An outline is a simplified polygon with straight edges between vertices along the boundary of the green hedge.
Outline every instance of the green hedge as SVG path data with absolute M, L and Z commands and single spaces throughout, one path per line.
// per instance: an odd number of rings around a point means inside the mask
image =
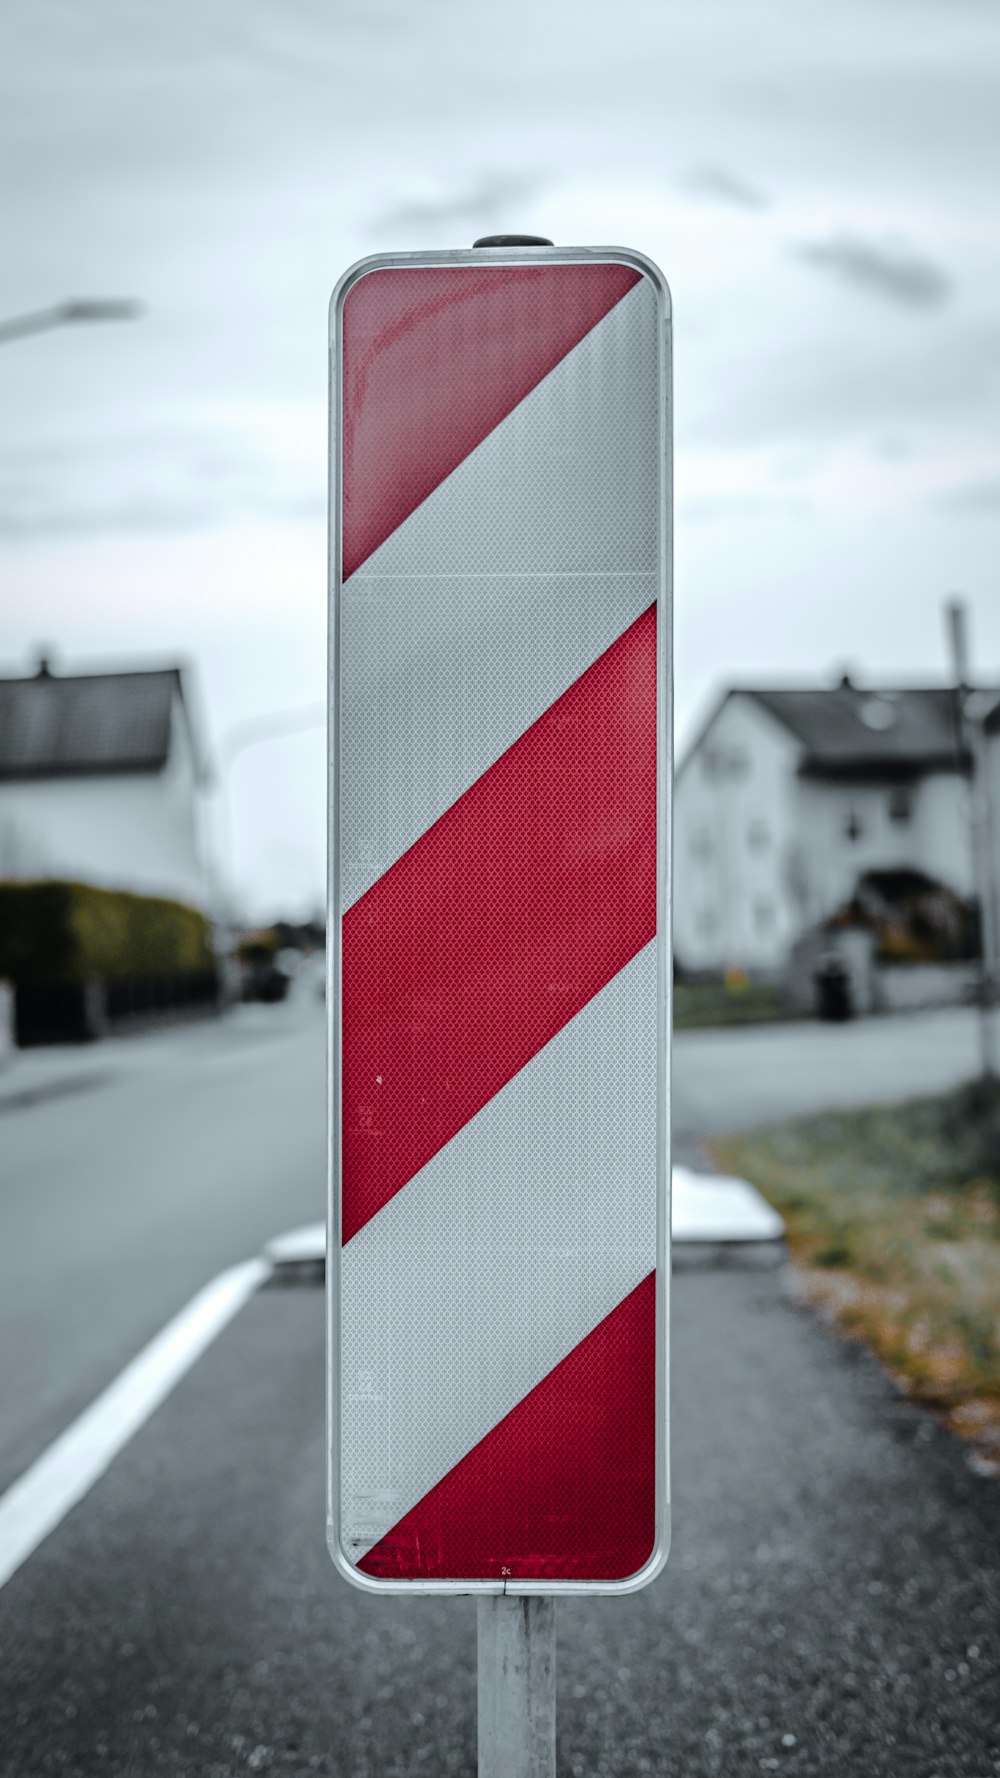
M 179 902 L 122 891 L 108 891 L 82 883 L 52 881 L 0 883 L 0 977 L 20 988 L 56 987 L 96 980 L 105 981 L 193 974 L 213 969 L 211 926 L 203 914 Z
M 280 946 L 279 936 L 274 929 L 264 929 L 245 934 L 237 941 L 236 952 L 241 961 L 248 963 L 261 963 L 270 964 Z

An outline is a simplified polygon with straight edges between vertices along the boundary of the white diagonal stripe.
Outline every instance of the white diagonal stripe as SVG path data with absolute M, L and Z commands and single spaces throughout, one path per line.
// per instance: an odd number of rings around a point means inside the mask
M 653 940 L 348 1243 L 341 1254 L 342 1428 L 342 1515 L 345 1552 L 355 1563 L 650 1272 L 656 1264 L 656 944 Z
M 344 586 L 341 597 L 341 909 L 345 911 L 656 598 L 658 517 L 657 302 L 652 285 L 643 278 L 385 542 Z
M 0 1587 L 7 1581 L 84 1496 L 178 1382 L 272 1272 L 270 1263 L 265 1259 L 253 1259 L 219 1274 L 161 1331 L 10 1487 L 0 1500 Z

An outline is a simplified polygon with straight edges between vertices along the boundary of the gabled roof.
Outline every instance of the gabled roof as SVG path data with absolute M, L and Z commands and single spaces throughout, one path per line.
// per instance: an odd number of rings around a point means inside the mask
M 935 765 L 955 768 L 961 758 L 955 693 L 949 688 L 877 688 L 842 682 L 835 687 L 802 689 L 748 689 L 748 694 L 791 732 L 804 748 L 803 769 L 818 772 L 900 767 L 926 769 Z
M 154 772 L 164 767 L 170 750 L 172 712 L 175 700 L 184 698 L 181 670 L 174 667 L 155 670 L 58 676 L 44 669 L 31 678 L 0 679 L 0 779 L 107 773 Z
M 995 694 L 996 700 L 988 710 L 983 720 L 986 734 L 991 735 L 1000 734 L 1000 694 Z
M 815 775 L 909 773 L 934 769 L 956 769 L 965 762 L 958 728 L 956 694 L 951 688 L 878 687 L 857 685 L 847 679 L 827 687 L 731 687 L 716 704 L 681 762 L 685 766 L 708 737 L 722 708 L 733 696 L 751 699 L 786 730 L 802 748 L 799 771 Z

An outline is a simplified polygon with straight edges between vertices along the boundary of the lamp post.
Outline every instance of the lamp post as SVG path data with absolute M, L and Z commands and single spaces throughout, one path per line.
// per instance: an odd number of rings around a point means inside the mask
M 47 308 L 0 321 L 0 345 L 34 334 L 66 326 L 139 319 L 143 312 L 143 305 L 135 299 L 103 298 L 81 298 L 67 300 Z
M 231 769 L 236 759 L 246 748 L 259 743 L 299 733 L 326 723 L 326 704 L 312 704 L 261 715 L 236 724 L 223 738 L 218 747 L 220 810 L 220 822 L 223 902 L 230 901 L 234 876 L 231 809 L 229 793 Z

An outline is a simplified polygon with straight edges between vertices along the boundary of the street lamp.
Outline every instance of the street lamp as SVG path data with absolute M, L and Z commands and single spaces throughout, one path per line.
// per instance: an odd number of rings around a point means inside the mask
M 312 704 L 261 715 L 239 723 L 222 738 L 217 753 L 219 767 L 218 780 L 223 881 L 221 885 L 223 901 L 228 904 L 231 912 L 235 872 L 234 868 L 230 774 L 235 760 L 244 749 L 257 743 L 283 738 L 320 726 L 327 718 L 326 705 Z
M 88 299 L 69 299 L 46 309 L 35 311 L 0 322 L 0 345 L 32 334 L 70 325 L 136 320 L 143 314 L 143 305 L 135 299 L 102 298 Z

